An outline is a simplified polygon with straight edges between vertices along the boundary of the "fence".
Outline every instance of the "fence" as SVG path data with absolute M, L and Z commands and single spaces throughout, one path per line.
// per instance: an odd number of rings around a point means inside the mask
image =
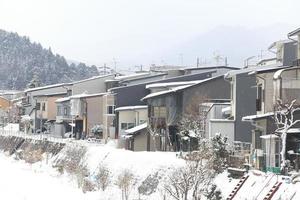
M 65 143 L 63 144 L 69 143 L 81 145 L 85 145 L 87 144 L 92 145 L 90 144 L 99 145 L 103 145 L 105 141 L 101 140 L 76 140 L 73 138 L 63 138 L 55 137 L 49 134 L 25 134 L 24 132 L 20 131 L 12 130 L 8 130 L 0 129 L 0 135 L 5 136 L 10 136 L 21 137 L 25 139 L 37 140 L 42 141 L 49 141 L 55 143 Z

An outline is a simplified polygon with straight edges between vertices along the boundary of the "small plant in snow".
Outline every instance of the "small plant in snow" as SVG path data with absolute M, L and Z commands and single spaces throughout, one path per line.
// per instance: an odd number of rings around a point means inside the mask
M 158 186 L 160 177 L 159 176 L 157 171 L 156 173 L 152 174 L 149 175 L 142 183 L 138 188 L 138 190 L 139 194 L 146 195 L 150 195 L 155 192 Z
M 134 175 L 130 170 L 126 169 L 119 174 L 119 175 L 116 182 L 116 185 L 121 189 L 122 193 L 122 200 L 128 200 L 129 198 L 130 193 L 134 187 L 136 183 L 136 179 Z
M 96 175 L 96 179 L 98 186 L 98 188 L 102 189 L 102 191 L 106 191 L 105 190 L 111 183 L 111 173 L 108 167 L 102 164 L 102 165 L 99 166 L 98 173 Z

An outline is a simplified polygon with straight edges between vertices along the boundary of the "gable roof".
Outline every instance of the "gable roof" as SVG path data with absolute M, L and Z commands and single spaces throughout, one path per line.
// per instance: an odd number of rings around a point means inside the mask
M 277 64 L 261 66 L 257 66 L 253 67 L 245 68 L 239 70 L 235 70 L 227 72 L 224 76 L 226 77 L 224 78 L 230 78 L 236 75 L 243 74 L 249 73 L 247 74 L 251 75 L 249 74 L 261 73 L 271 71 L 278 70 L 290 67 L 293 67 L 291 66 L 282 66 L 282 64 L 278 63 Z
M 57 99 L 55 102 L 58 103 L 68 101 L 72 99 L 88 98 L 93 97 L 102 96 L 108 93 L 99 93 L 91 94 L 81 93 L 83 94 L 79 94 L 66 97 Z
M 26 93 L 27 92 L 31 92 L 41 90 L 53 88 L 58 87 L 69 86 L 73 84 L 71 83 L 61 83 L 59 84 L 55 84 L 49 85 L 38 87 L 26 89 L 24 92 Z
M 179 91 L 185 90 L 185 89 L 193 87 L 199 85 L 203 83 L 210 82 L 208 81 L 214 80 L 219 78 L 223 78 L 223 75 L 219 76 L 213 77 L 212 78 L 208 78 L 203 80 L 200 80 L 196 83 L 195 84 L 192 80 L 193 83 L 189 85 L 182 85 L 177 87 L 171 88 L 171 89 L 158 92 L 155 92 L 150 94 L 146 96 L 141 99 L 143 101 L 147 99 L 149 99 L 160 96 L 172 93 L 175 93 Z
M 119 112 L 117 111 L 135 110 L 142 109 L 146 109 L 149 107 L 146 105 L 142 105 L 138 106 L 125 106 L 116 108 L 115 111 Z
M 300 28 L 299 28 L 295 30 L 289 33 L 288 32 L 288 37 L 294 36 L 295 35 L 300 34 Z
M 110 74 L 106 75 L 94 76 L 90 78 L 77 81 L 72 82 L 71 84 L 76 84 L 89 81 L 98 79 L 105 78 L 111 76 L 116 76 L 113 74 Z
M 242 68 L 237 67 L 227 66 L 223 65 L 225 66 L 220 65 L 222 66 L 201 66 L 197 67 L 185 68 L 181 69 L 184 70 L 200 70 L 204 69 L 202 70 L 207 69 L 223 69 L 221 68 L 225 69 L 238 70 Z
M 203 76 L 207 75 L 205 76 L 211 77 L 208 75 L 217 71 L 213 69 L 210 71 L 201 72 L 193 74 L 189 74 L 173 77 L 168 78 L 159 80 L 151 81 L 143 83 L 131 84 L 127 86 L 121 86 L 108 89 L 108 91 L 112 91 L 124 88 L 127 88 L 136 86 L 141 85 L 145 85 L 153 83 L 161 83 L 165 81 L 165 82 L 169 82 L 173 80 L 173 82 L 176 82 L 176 80 L 184 79 L 189 78 L 201 76 L 203 75 Z M 196 79 L 191 79 L 194 80 Z

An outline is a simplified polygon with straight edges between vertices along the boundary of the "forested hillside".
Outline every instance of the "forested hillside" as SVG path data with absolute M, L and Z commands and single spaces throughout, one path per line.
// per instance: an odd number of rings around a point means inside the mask
M 0 89 L 24 89 L 31 82 L 34 77 L 39 79 L 41 85 L 45 85 L 57 83 L 68 82 L 82 79 L 97 75 L 98 73 L 96 66 L 87 67 L 84 63 L 76 64 L 68 64 L 66 60 L 63 56 L 53 53 L 50 48 L 48 49 L 43 48 L 40 43 L 32 43 L 28 37 L 22 37 L 15 33 L 10 33 L 0 29 Z

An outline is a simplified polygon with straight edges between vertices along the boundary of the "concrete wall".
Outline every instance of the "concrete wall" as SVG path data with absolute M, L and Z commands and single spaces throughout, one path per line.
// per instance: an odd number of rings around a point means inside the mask
M 300 99 L 300 70 L 298 69 L 293 69 L 291 70 L 286 70 L 282 72 L 281 88 L 282 90 L 280 99 L 281 98 L 285 103 L 289 103 L 293 100 L 296 99 L 299 105 Z
M 105 127 L 103 134 L 104 134 L 104 139 L 107 139 L 109 136 L 111 139 L 115 139 L 115 131 L 114 124 L 115 114 L 108 114 L 107 110 L 108 112 L 107 106 L 111 105 L 115 105 L 115 99 L 114 95 L 113 95 L 107 94 L 109 95 L 103 95 L 103 102 L 102 106 L 103 112 L 103 123 Z
M 147 151 L 147 143 L 148 141 L 147 130 L 142 130 L 140 134 L 134 137 L 134 149 L 132 150 L 137 151 Z M 152 138 L 150 136 L 150 141 L 149 139 L 150 145 L 150 151 L 154 151 L 155 150 L 154 146 L 154 142 Z
M 227 137 L 229 142 L 232 143 L 233 143 L 235 137 L 234 136 L 234 127 L 235 125 L 234 120 L 230 120 L 214 119 L 210 119 L 209 122 L 209 138 L 213 137 L 218 133 L 219 133 L 223 136 L 225 136 Z M 250 137 L 251 139 L 251 134 Z
M 262 105 L 262 111 L 256 113 L 258 114 L 262 114 L 268 112 L 273 112 L 273 101 L 274 91 L 273 78 L 275 71 L 273 72 L 269 72 L 257 75 L 257 83 L 262 85 L 262 87 L 264 91 L 264 93 Z
M 190 107 L 195 107 L 195 108 L 199 107 L 199 104 L 203 103 L 204 100 L 209 99 L 230 99 L 230 83 L 226 81 L 225 81 L 223 77 L 220 77 L 206 82 L 189 88 L 183 91 L 183 113 L 187 113 Z
M 46 106 L 47 116 L 48 120 L 56 120 L 56 116 L 57 110 L 55 101 L 60 98 L 62 97 L 48 97 L 48 100 Z
M 72 92 L 73 95 L 78 94 L 85 92 L 89 93 L 89 94 L 106 92 L 106 87 L 105 80 L 110 80 L 114 78 L 114 75 L 107 75 L 102 77 L 96 78 L 91 78 L 86 80 L 75 82 L 73 83 Z
M 91 97 L 86 99 L 87 105 L 87 133 L 90 134 L 91 129 L 96 125 L 103 125 L 103 108 L 102 103 L 103 105 L 103 100 L 102 96 L 98 96 L 94 97 Z

